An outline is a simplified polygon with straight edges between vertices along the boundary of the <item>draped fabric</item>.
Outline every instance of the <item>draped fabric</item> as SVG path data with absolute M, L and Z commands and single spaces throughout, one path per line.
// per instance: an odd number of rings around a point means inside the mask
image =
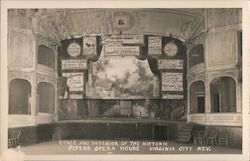
M 154 58 L 148 58 L 148 63 L 151 71 L 154 75 L 158 75 L 159 74 L 158 65 L 158 60 Z
M 137 59 L 142 60 L 146 60 L 147 58 L 149 66 L 151 71 L 154 75 L 158 75 L 159 74 L 158 67 L 158 60 L 155 58 L 149 57 L 147 51 L 146 47 L 142 47 L 140 48 L 140 52 L 139 56 L 135 56 Z M 89 60 L 93 62 L 99 61 L 97 60 L 101 57 L 99 56 L 105 54 L 104 52 L 105 48 L 105 46 L 103 46 L 99 49 L 101 49 L 101 51 L 97 53 L 97 56 L 90 59 Z
M 94 62 L 98 61 L 99 58 L 102 52 L 103 47 L 102 49 L 103 46 L 101 44 L 102 40 L 100 36 L 98 36 L 97 39 L 97 55 L 89 58 L 90 61 Z

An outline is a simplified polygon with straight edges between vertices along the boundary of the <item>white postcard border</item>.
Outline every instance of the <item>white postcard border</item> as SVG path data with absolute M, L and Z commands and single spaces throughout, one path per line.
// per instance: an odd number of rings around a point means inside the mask
M 193 154 L 185 155 L 181 154 L 177 155 L 114 155 L 79 155 L 81 156 L 73 155 L 58 156 L 54 155 L 25 156 L 25 160 L 61 160 L 65 161 L 76 160 L 123 160 L 121 161 L 136 160 L 154 161 L 161 160 L 226 160 L 230 161 L 234 160 L 236 161 L 245 160 L 249 160 L 249 74 L 249 56 L 250 52 L 249 45 L 250 47 L 249 34 L 250 29 L 249 26 L 249 5 L 247 1 L 234 0 L 224 1 L 191 1 L 187 0 L 177 1 L 141 1 L 143 0 L 135 1 L 94 1 L 62 1 L 47 1 L 49 0 L 41 1 L 11 1 L 1 1 L 1 79 L 0 116 L 1 119 L 0 124 L 1 132 L 0 137 L 1 149 L 0 147 L 1 154 L 7 147 L 8 107 L 8 92 L 7 69 L 7 12 L 6 8 L 79 8 L 79 6 L 84 6 L 84 8 L 148 8 L 218 8 L 243 8 L 243 77 L 243 81 L 242 85 L 243 89 L 243 98 L 242 107 L 243 125 L 242 129 L 243 133 L 242 150 L 243 154 L 236 155 L 224 154 L 212 155 L 214 154 Z

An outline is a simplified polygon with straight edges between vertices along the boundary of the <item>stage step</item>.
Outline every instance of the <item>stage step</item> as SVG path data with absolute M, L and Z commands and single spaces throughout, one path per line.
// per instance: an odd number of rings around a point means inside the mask
M 193 126 L 189 124 L 183 124 L 182 126 L 181 124 L 180 132 L 179 130 L 178 135 L 176 141 L 179 142 L 184 142 L 186 143 L 190 141 L 192 129 L 193 129 Z

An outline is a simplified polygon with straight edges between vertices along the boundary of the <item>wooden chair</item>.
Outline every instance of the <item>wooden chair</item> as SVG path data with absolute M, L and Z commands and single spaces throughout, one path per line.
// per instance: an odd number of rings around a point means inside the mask
M 192 134 L 194 145 L 198 145 L 198 139 L 199 131 L 195 130 L 192 132 Z
M 217 142 L 217 131 L 215 130 L 211 130 L 208 135 L 207 134 L 206 141 L 207 145 L 212 145 L 213 147 L 214 143 L 216 146 Z
M 206 131 L 199 131 L 197 139 L 197 145 L 198 145 L 202 146 L 206 144 Z
M 227 133 L 225 132 L 224 134 L 218 137 L 218 143 L 219 145 L 228 146 L 229 144 L 229 137 Z
M 52 140 L 56 141 L 54 140 L 60 140 L 61 138 L 61 128 L 60 127 L 56 127 L 52 135 Z
M 8 148 L 14 147 L 18 147 L 16 146 L 20 145 L 19 138 L 21 134 L 21 131 L 19 130 L 15 130 L 13 131 L 12 131 L 9 138 L 8 139 Z

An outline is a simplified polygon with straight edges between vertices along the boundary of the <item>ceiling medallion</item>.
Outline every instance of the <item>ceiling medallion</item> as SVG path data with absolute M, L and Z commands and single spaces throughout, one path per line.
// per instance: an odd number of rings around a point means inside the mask
M 123 30 L 128 30 L 132 29 L 135 25 L 136 21 L 135 15 L 134 15 L 130 12 L 115 12 L 114 15 L 114 28 L 120 31 L 122 30 L 125 31 Z

